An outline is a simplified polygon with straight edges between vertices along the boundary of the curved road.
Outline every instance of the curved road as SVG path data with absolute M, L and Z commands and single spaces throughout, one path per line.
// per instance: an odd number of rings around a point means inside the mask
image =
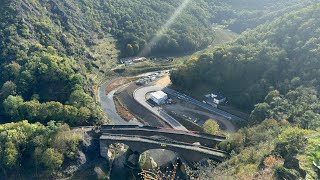
M 215 111 L 217 109 L 209 108 L 204 108 L 202 103 L 195 103 L 191 101 L 192 99 L 185 95 L 164 87 L 153 85 L 155 86 L 148 86 L 139 88 L 133 92 L 133 96 L 136 101 L 143 106 L 148 110 L 163 120 L 168 124 L 175 129 L 182 130 L 188 130 L 184 126 L 180 124 L 177 120 L 170 116 L 166 113 L 158 108 L 154 108 L 149 105 L 146 101 L 146 94 L 152 92 L 162 90 L 171 95 L 176 96 L 184 97 L 186 101 L 201 107 L 215 114 L 221 115 Z M 142 125 L 142 123 L 135 121 L 129 121 L 131 122 L 126 121 L 120 117 L 116 110 L 115 105 L 113 98 L 115 92 L 122 88 L 125 88 L 128 84 L 122 85 L 124 86 L 119 87 L 112 91 L 108 94 L 105 93 L 106 88 L 110 83 L 115 80 L 110 81 L 106 81 L 99 89 L 99 93 L 100 101 L 103 111 L 105 112 L 112 124 L 117 125 Z M 230 121 L 224 118 L 226 120 L 218 120 L 226 126 L 227 132 L 231 133 L 236 132 L 236 128 Z M 184 109 L 189 111 L 203 115 L 213 118 L 213 114 L 209 113 L 188 108 Z M 147 76 L 155 72 L 153 72 L 143 74 L 136 76 L 139 77 Z M 227 117 L 230 117 L 230 114 L 227 114 Z M 234 117 L 231 118 L 234 119 Z M 224 117 L 226 116 L 221 116 Z
M 110 121 L 111 124 L 118 125 L 141 125 L 143 124 L 137 121 L 129 121 L 131 122 L 126 121 L 122 118 L 119 115 L 116 110 L 114 100 L 113 98 L 115 93 L 116 92 L 120 89 L 123 88 L 129 84 L 130 83 L 122 85 L 124 86 L 119 87 L 112 91 L 107 94 L 106 93 L 106 87 L 114 81 L 115 81 L 119 78 L 114 78 L 116 79 L 108 80 L 99 87 L 99 98 L 101 105 L 102 109 L 107 116 Z M 159 71 L 154 71 L 156 72 L 150 72 L 138 75 L 135 77 L 142 77 L 150 75 Z M 166 70 L 165 70 L 161 72 L 166 72 Z
M 144 87 L 137 89 L 134 93 L 134 99 L 142 105 L 147 109 L 162 119 L 175 129 L 185 130 L 187 129 L 183 126 L 176 120 L 167 114 L 163 111 L 159 111 L 158 108 L 154 108 L 149 105 L 146 101 L 146 94 L 152 92 L 156 91 L 163 90 L 164 88 L 164 87 L 153 85 L 155 86 L 150 86 Z M 184 110 L 190 111 L 195 113 L 198 114 L 204 115 L 211 118 L 216 119 L 220 122 L 225 125 L 226 129 L 227 132 L 232 133 L 236 132 L 236 128 L 230 121 L 223 117 L 222 119 L 218 119 L 212 114 L 207 112 L 196 110 L 189 108 L 186 107 Z M 169 88 L 165 88 L 166 89 L 168 89 Z
M 126 86 L 127 84 L 124 85 L 114 90 L 107 94 L 106 93 L 106 87 L 113 81 L 117 79 L 115 79 L 104 82 L 99 88 L 99 98 L 101 105 L 102 109 L 107 116 L 110 121 L 111 124 L 118 125 L 142 125 L 142 123 L 136 121 L 134 122 L 130 122 L 126 121 L 120 117 L 116 110 L 114 100 L 113 98 L 116 91 Z M 172 161 L 172 159 L 176 159 L 176 155 L 174 152 L 165 150 L 165 151 L 157 149 L 153 150 L 149 150 L 148 153 L 150 157 L 152 157 L 159 167 L 160 166 L 161 166 L 168 163 Z M 126 178 L 127 174 L 123 172 L 123 168 L 120 168 L 113 164 L 113 170 L 116 172 L 111 173 L 109 177 L 110 177 L 114 176 L 118 178 L 122 176 L 122 177 Z M 149 73 L 142 74 L 136 77 L 148 76 L 153 72 Z M 117 170 L 118 168 L 119 172 Z
M 114 100 L 113 98 L 116 91 L 122 88 L 127 85 L 124 85 L 120 87 L 119 87 L 112 91 L 108 94 L 106 94 L 106 87 L 113 81 L 108 81 L 101 85 L 101 86 L 99 89 L 99 94 L 101 106 L 103 110 L 112 124 L 117 125 L 143 125 L 139 122 L 135 121 L 129 121 L 131 122 L 126 121 L 120 117 L 116 110 Z
M 146 98 L 146 94 L 151 92 L 158 91 L 163 89 L 163 87 L 157 86 L 146 86 L 148 87 L 143 87 L 139 88 L 134 91 L 133 96 L 136 101 L 147 109 L 154 114 L 163 120 L 171 126 L 172 128 L 180 130 L 188 130 L 176 120 L 172 117 L 167 114 L 163 111 L 156 107 L 151 107 L 150 104 L 147 103 Z
M 205 112 L 189 108 L 185 108 L 186 111 L 194 112 L 194 113 L 206 116 L 218 121 L 223 124 L 226 128 L 226 132 L 230 133 L 234 133 L 236 132 L 236 128 L 231 122 L 226 119 L 225 120 L 219 119 L 218 119 L 213 115 L 207 112 Z

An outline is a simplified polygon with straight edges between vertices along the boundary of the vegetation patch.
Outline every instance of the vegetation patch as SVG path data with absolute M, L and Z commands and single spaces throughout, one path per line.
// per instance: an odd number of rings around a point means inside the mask
M 127 121 L 131 121 L 135 119 L 135 118 L 130 112 L 121 102 L 118 97 L 115 96 L 114 99 L 116 110 L 119 115 L 125 120 Z

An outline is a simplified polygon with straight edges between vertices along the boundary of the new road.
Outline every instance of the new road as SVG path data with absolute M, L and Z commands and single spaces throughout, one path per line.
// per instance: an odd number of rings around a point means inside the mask
M 145 87 L 141 87 L 134 91 L 133 96 L 136 101 L 143 106 L 148 110 L 163 120 L 171 126 L 172 128 L 180 130 L 188 130 L 176 120 L 172 117 L 160 109 L 156 107 L 152 107 L 151 105 L 147 103 L 146 98 L 146 94 L 152 92 L 161 90 L 164 87 L 156 86 L 149 86 Z
M 145 87 L 142 87 L 135 90 L 133 94 L 134 99 L 148 110 L 160 118 L 168 124 L 175 129 L 184 130 L 188 130 L 175 119 L 159 108 L 151 106 L 146 100 L 146 94 L 155 91 L 161 90 L 169 95 L 190 103 L 206 110 L 211 113 L 216 114 L 228 120 L 239 121 L 245 121 L 245 120 L 229 113 L 213 107 L 212 106 L 197 100 L 185 94 L 176 91 L 166 87 L 156 86 L 149 86 Z M 121 125 L 130 124 L 142 124 L 138 122 L 128 122 L 122 119 L 118 114 L 115 107 L 113 100 L 113 96 L 114 92 L 123 87 L 127 85 L 125 85 L 114 90 L 106 95 L 105 90 L 106 86 L 111 82 L 105 82 L 100 88 L 100 100 L 102 107 L 104 111 L 108 116 L 112 123 L 118 125 L 123 124 Z M 136 77 L 143 77 L 153 73 L 146 73 Z M 233 132 L 235 128 L 229 128 L 229 130 Z
M 213 107 L 212 106 L 205 103 L 199 101 L 191 97 L 184 94 L 168 88 L 165 88 L 161 91 L 163 91 L 169 95 L 176 97 L 179 99 L 189 102 L 193 104 L 209 111 L 216 114 L 221 116 L 229 120 L 241 121 L 245 121 L 245 120 L 241 118 L 224 111 L 221 110 Z
M 119 87 L 112 91 L 107 94 L 106 93 L 106 87 L 113 81 L 108 81 L 103 84 L 102 85 L 99 90 L 99 94 L 101 106 L 103 110 L 106 114 L 111 123 L 111 124 L 118 125 L 126 125 L 128 124 L 133 125 L 137 125 L 135 124 L 141 125 L 141 123 L 136 121 L 130 122 L 124 120 L 117 112 L 115 106 L 114 100 L 113 98 L 116 91 L 121 88 L 125 86 L 127 85 L 124 85 L 120 87 Z

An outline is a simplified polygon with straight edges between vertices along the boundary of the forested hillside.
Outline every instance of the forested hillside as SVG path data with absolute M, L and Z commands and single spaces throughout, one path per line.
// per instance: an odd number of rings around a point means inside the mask
M 18 121 L 26 119 L 35 122 L 40 122 L 45 123 L 51 120 L 64 121 L 70 124 L 76 125 L 85 124 L 101 124 L 104 120 L 104 116 L 88 93 L 89 85 L 85 76 L 88 71 L 85 65 L 90 63 L 89 55 L 85 48 L 90 39 L 89 35 L 89 31 L 95 21 L 90 21 L 90 16 L 83 15 L 78 8 L 64 10 L 57 2 L 51 1 L 8 1 L 4 0 L 0 7 L 0 17 L 1 21 L 0 26 L 0 60 L 1 76 L 0 81 L 1 87 L 0 96 L 1 104 L 0 108 L 2 113 L 11 118 L 12 121 Z M 87 19 L 77 19 L 79 22 L 72 18 L 78 15 Z
M 243 128 L 233 135 L 227 141 L 220 144 L 221 148 L 232 153 L 231 159 L 219 166 L 212 172 L 211 177 L 230 177 L 242 179 L 319 179 L 319 130 L 320 126 L 319 95 L 320 88 L 319 84 L 320 54 L 319 44 L 320 40 L 318 35 L 320 31 L 320 4 L 316 3 L 307 7 L 280 17 L 275 20 L 243 33 L 236 41 L 226 46 L 218 47 L 211 53 L 204 54 L 197 59 L 190 60 L 188 64 L 172 74 L 171 79 L 176 87 L 184 88 L 189 92 L 196 92 L 203 94 L 214 91 L 221 92 L 229 97 L 229 102 L 245 110 L 252 111 L 248 123 L 251 126 Z M 207 173 L 203 178 L 209 178 Z
M 78 156 L 80 144 L 82 140 L 81 134 L 72 132 L 68 125 L 51 122 L 46 126 L 39 123 L 30 124 L 26 121 L 21 121 L 23 122 L 4 124 L 6 125 L 0 125 L 0 164 L 1 170 L 0 174 L 2 179 L 19 179 L 26 177 L 29 179 L 37 178 L 42 179 L 49 179 L 53 177 L 63 177 L 61 172 L 63 165 L 65 167 L 72 165 L 72 161 L 76 162 Z M 64 169 L 62 170 L 66 171 L 68 170 Z
M 183 2 L 182 0 L 118 0 L 114 1 L 100 0 L 2 0 L 0 4 L 0 115 L 5 123 L 13 123 L 0 125 L 0 163 L 1 175 L 15 179 L 29 173 L 38 178 L 47 177 L 61 177 L 61 168 L 67 161 L 74 161 L 75 155 L 79 148 L 79 138 L 71 133 L 68 126 L 99 125 L 109 122 L 94 99 L 93 85 L 97 85 L 96 78 L 100 79 L 116 65 L 118 56 L 134 56 L 139 54 L 150 40 L 158 35 L 158 41 L 147 55 L 177 55 L 194 52 L 203 49 L 213 41 L 215 36 L 214 27 L 230 29 L 239 33 L 276 18 L 285 13 L 306 6 L 310 1 L 285 0 L 279 1 L 271 0 L 245 1 L 227 0 L 199 0 L 190 2 L 176 20 L 160 34 L 156 34 Z M 255 103 L 262 102 L 267 93 L 272 90 L 265 103 L 257 105 L 252 114 L 252 124 L 259 122 L 265 118 L 276 117 L 287 118 L 304 127 L 313 127 L 317 123 L 302 124 L 307 116 L 318 117 L 317 110 L 318 95 L 317 72 L 318 42 L 318 6 L 314 6 L 284 17 L 246 33 L 234 44 L 216 50 L 214 54 L 204 55 L 196 62 L 192 62 L 173 75 L 173 82 L 177 85 L 188 88 L 196 87 L 200 81 L 210 84 L 209 89 L 223 90 L 230 98 L 233 103 L 246 109 L 251 109 Z M 278 113 L 278 102 L 285 103 L 290 107 L 287 112 L 282 111 Z M 304 101 L 309 111 L 293 109 L 300 101 Z M 61 134 L 71 135 L 67 138 L 61 138 Z M 314 95 L 306 98 L 306 92 Z M 307 91 L 301 86 L 308 86 Z M 18 177 L 12 177 L 17 172 Z M 305 92 L 301 96 L 300 91 Z
M 59 120 L 62 116 L 69 124 L 96 124 L 105 121 L 103 116 L 91 98 L 93 80 L 90 75 L 107 71 L 98 67 L 104 64 L 113 64 L 117 60 L 110 54 L 103 58 L 94 54 L 92 47 L 100 43 L 105 43 L 107 36 L 114 35 L 118 41 L 117 45 L 124 56 L 130 56 L 138 54 L 149 40 L 156 36 L 156 33 L 160 28 L 173 14 L 182 1 L 129 1 L 125 0 L 117 1 L 78 1 L 70 0 L 58 1 L 54 0 L 46 1 L 4 0 L 0 7 L 0 39 L 0 62 L 1 74 L 0 83 L 1 88 L 0 101 L 5 103 L 0 105 L 0 112 L 16 121 L 27 119 L 34 122 L 39 121 L 44 123 L 50 120 Z M 167 31 L 160 35 L 158 42 L 152 50 L 153 54 L 166 53 L 187 53 L 206 47 L 213 39 L 212 22 L 217 24 L 231 20 L 233 16 L 229 17 L 230 12 L 236 14 L 241 11 L 254 11 L 245 7 L 233 8 L 237 5 L 234 1 L 226 2 L 200 0 L 202 1 L 192 1 Z M 293 5 L 293 0 L 288 2 Z M 273 12 L 278 8 L 273 7 Z M 80 119 L 78 123 L 74 121 Z
M 229 16 L 229 20 L 223 21 L 228 27 L 230 29 L 235 32 L 240 33 L 249 28 L 254 28 L 261 24 L 262 24 L 268 21 L 271 21 L 280 16 L 286 13 L 302 8 L 308 4 L 312 4 L 314 2 L 307 0 L 303 1 L 295 0 L 263 0 L 265 1 L 257 0 L 227 0 L 222 2 L 224 2 L 227 8 L 231 9 Z M 223 14 L 225 17 L 226 15 L 224 12 Z
M 204 54 L 196 61 L 192 61 L 172 76 L 172 79 L 175 84 L 186 88 L 190 90 L 195 89 L 202 84 L 206 85 L 204 91 L 221 91 L 227 95 L 232 103 L 243 109 L 251 109 L 257 102 L 262 102 L 267 94 L 272 90 L 278 90 L 281 94 L 285 94 L 299 86 L 312 87 L 319 91 L 317 67 L 319 67 L 318 59 L 319 55 L 317 31 L 319 31 L 319 23 L 318 19 L 319 5 L 314 5 L 309 7 L 282 17 L 270 23 L 262 25 L 255 29 L 244 33 L 235 43 L 221 47 L 216 48 L 212 54 Z
M 213 39 L 213 34 L 212 27 L 223 25 L 227 28 L 229 28 L 236 32 L 240 33 L 248 28 L 253 28 L 286 12 L 306 5 L 308 1 L 287 0 L 277 1 L 273 0 L 261 1 L 262 0 L 241 2 L 234 0 L 225 1 L 219 0 L 206 0 L 190 1 L 185 10 L 179 16 L 176 21 L 161 34 L 157 34 L 161 28 L 172 16 L 184 0 L 180 0 L 172 1 L 168 0 L 158 1 L 151 0 L 141 1 L 134 1 L 121 0 L 117 1 L 112 1 L 104 5 L 103 10 L 110 16 L 109 26 L 112 33 L 114 33 L 121 42 L 122 49 L 126 49 L 123 55 L 131 56 L 137 54 L 143 49 L 149 40 L 157 36 L 159 40 L 152 49 L 152 54 L 158 54 L 162 53 L 169 54 L 189 53 L 206 47 Z

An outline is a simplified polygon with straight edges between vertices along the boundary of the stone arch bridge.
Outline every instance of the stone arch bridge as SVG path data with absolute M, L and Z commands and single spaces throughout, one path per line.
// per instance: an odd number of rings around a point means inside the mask
M 178 157 L 190 164 L 200 161 L 204 159 L 211 159 L 220 162 L 224 161 L 229 155 L 225 152 L 211 148 L 206 145 L 215 145 L 219 142 L 221 142 L 224 138 L 216 136 L 212 136 L 201 134 L 193 134 L 193 132 L 184 132 L 172 130 L 157 128 L 148 127 L 130 126 L 102 126 L 101 129 L 102 134 L 100 137 L 100 153 L 102 157 L 108 158 L 108 149 L 111 144 L 120 143 L 127 145 L 132 152 L 139 155 L 148 150 L 157 149 L 164 149 L 172 151 L 176 153 Z M 205 139 L 200 139 L 202 135 Z M 124 131 L 118 130 L 120 129 Z M 200 144 L 203 143 L 204 145 Z

